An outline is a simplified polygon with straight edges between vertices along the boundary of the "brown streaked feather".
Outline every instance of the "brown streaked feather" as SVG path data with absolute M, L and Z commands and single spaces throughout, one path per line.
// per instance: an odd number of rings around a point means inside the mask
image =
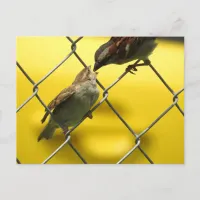
M 119 38 L 113 39 L 111 40 L 115 41 L 116 45 L 118 49 L 117 54 L 119 59 L 122 59 L 129 56 L 130 55 L 134 55 L 137 51 L 140 46 L 145 42 L 143 41 L 150 39 L 147 37 L 125 37 L 121 38 L 117 37 Z M 128 45 L 130 46 L 128 51 L 127 53 L 126 46 Z
M 75 92 L 76 85 L 73 85 L 69 86 L 69 87 L 62 90 L 49 104 L 48 107 L 51 111 L 53 109 L 61 103 L 66 100 L 74 94 Z
M 117 43 L 118 49 L 117 53 L 119 58 L 124 58 L 126 54 L 126 49 L 128 38 L 124 38 Z
M 55 109 L 58 105 L 70 98 L 75 92 L 77 86 L 73 85 L 69 86 L 69 87 L 62 90 L 48 105 L 48 108 L 51 110 Z M 41 121 L 43 123 L 44 123 L 49 114 L 46 110 L 46 112 L 44 116 Z
M 123 46 L 125 46 L 125 42 L 123 42 L 127 39 L 124 37 L 111 37 L 110 41 L 111 41 L 114 43 L 110 46 L 109 51 L 110 55 L 119 54 L 120 54 L 120 51 L 123 51 Z
M 111 39 L 110 39 L 113 43 L 113 44 L 110 48 L 110 52 L 109 50 L 110 55 L 112 55 L 117 54 L 119 58 L 125 58 L 123 57 L 127 54 L 126 50 L 126 46 L 135 40 L 135 38 L 133 37 L 111 37 Z
M 113 43 L 109 48 L 109 54 L 111 55 L 116 53 L 118 49 L 117 50 L 117 46 Z
M 89 72 L 90 74 L 91 66 L 87 66 L 89 67 L 83 69 L 76 77 L 73 83 L 71 84 L 74 84 L 78 82 L 78 83 L 83 82 L 87 79 Z
M 109 39 L 115 43 L 119 42 L 122 38 L 125 38 L 123 37 L 112 37 Z

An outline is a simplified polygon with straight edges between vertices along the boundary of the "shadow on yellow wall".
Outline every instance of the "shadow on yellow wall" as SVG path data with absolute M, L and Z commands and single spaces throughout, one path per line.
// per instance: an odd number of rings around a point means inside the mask
M 149 67 L 141 67 L 135 76 L 129 73 L 113 88 L 109 91 L 109 100 L 120 114 L 133 129 L 137 133 L 139 133 L 149 126 L 172 102 L 172 95 Z M 93 113 L 93 119 L 86 119 L 71 135 L 71 142 L 81 153 L 88 163 L 115 163 L 134 146 L 135 142 L 132 135 L 124 125 L 110 109 L 105 102 Z M 40 122 L 44 113 L 44 109 L 37 99 L 33 98 L 26 106 L 17 113 L 17 155 L 22 163 L 26 163 L 35 164 L 43 162 L 58 146 L 64 142 L 64 137 L 59 129 L 51 140 L 43 140 L 38 143 L 37 138 L 45 125 Z M 151 129 L 141 138 L 141 146 L 144 150 L 155 163 L 184 163 L 184 118 L 175 106 L 169 113 L 165 116 Z M 17 60 L 20 64 L 36 83 L 44 76 L 64 58 L 71 50 L 71 43 L 64 37 L 17 37 Z M 159 44 L 150 59 L 154 66 L 173 89 L 174 91 L 178 91 L 184 87 L 184 47 L 181 43 L 158 40 Z M 39 94 L 42 100 L 47 104 L 64 88 L 70 85 L 77 74 L 83 67 L 73 54 L 66 62 L 39 86 Z M 109 39 L 105 37 L 84 37 L 77 45 L 77 52 L 87 65 L 94 65 L 94 54 L 96 50 L 100 45 Z M 99 72 L 98 79 L 106 88 L 123 73 L 127 64 L 121 66 L 115 65 L 110 65 L 103 68 Z M 17 67 L 17 108 L 32 94 L 32 85 L 21 72 Z M 49 163 L 82 163 L 78 157 L 67 144 Z M 138 163 L 144 164 L 149 163 L 140 151 L 136 150 L 122 163 Z M 179 105 L 184 110 L 184 93 L 179 94 Z M 102 97 L 102 90 L 99 99 L 99 101 Z

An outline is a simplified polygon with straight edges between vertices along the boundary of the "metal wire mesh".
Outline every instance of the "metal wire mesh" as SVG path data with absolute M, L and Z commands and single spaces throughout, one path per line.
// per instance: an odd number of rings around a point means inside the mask
M 106 89 L 97 79 L 97 83 L 103 91 L 103 98 L 92 108 L 90 112 L 94 112 L 103 102 L 107 103 L 111 110 L 116 114 L 119 119 L 126 127 L 131 133 L 135 139 L 135 145 L 116 163 L 118 164 L 122 163 L 125 159 L 137 149 L 142 153 L 149 162 L 149 163 L 153 164 L 153 162 L 144 150 L 141 148 L 140 143 L 141 137 L 147 133 L 160 119 L 162 119 L 175 105 L 180 112 L 184 117 L 184 113 L 178 104 L 178 95 L 185 89 L 183 88 L 176 92 L 171 88 L 157 71 L 150 62 L 149 66 L 155 74 L 169 91 L 172 95 L 172 104 L 167 108 L 145 129 L 142 132 L 138 133 L 135 132 L 122 117 L 113 106 L 108 99 L 109 92 L 107 92 L 129 73 L 127 70 L 115 81 L 108 87 Z M 51 116 L 53 118 L 52 112 L 48 108 L 38 94 L 39 89 L 39 85 L 49 77 L 54 71 L 58 70 L 61 65 L 68 60 L 69 57 L 74 54 L 83 66 L 84 67 L 88 67 L 81 58 L 76 51 L 77 47 L 77 43 L 84 37 L 80 37 L 74 41 L 69 37 L 65 37 L 71 42 L 71 52 L 56 66 L 50 71 L 39 81 L 36 84 L 17 61 L 16 64 L 17 66 L 28 80 L 32 83 L 33 87 L 33 92 L 31 96 L 22 104 L 17 108 L 16 113 L 20 111 L 32 98 L 36 97 L 38 100 Z M 44 160 L 41 164 L 46 164 L 50 160 L 67 144 L 68 144 L 82 161 L 85 165 L 87 162 L 83 157 L 80 152 L 76 149 L 70 141 L 70 133 L 78 127 L 84 121 L 86 117 L 84 117 L 81 121 L 69 130 L 66 134 L 66 139 L 49 157 Z M 139 66 L 140 59 L 134 63 L 135 66 Z M 62 130 L 64 131 L 64 129 L 60 123 L 56 121 Z M 16 163 L 21 164 L 18 158 Z

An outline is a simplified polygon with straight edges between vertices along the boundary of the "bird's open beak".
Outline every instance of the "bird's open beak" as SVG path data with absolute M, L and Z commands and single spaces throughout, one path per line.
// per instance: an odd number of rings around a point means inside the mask
M 96 62 L 95 63 L 93 71 L 95 72 L 100 68 L 102 67 L 100 63 Z

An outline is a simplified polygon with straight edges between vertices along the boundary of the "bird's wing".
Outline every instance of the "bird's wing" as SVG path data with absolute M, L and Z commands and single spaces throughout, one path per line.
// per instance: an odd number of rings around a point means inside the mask
M 69 87 L 62 90 L 48 105 L 48 107 L 51 111 L 53 109 L 60 104 L 65 101 L 72 96 L 75 92 L 76 86 L 74 85 L 73 85 L 69 86 Z
M 75 92 L 76 90 L 76 86 L 74 85 L 73 85 L 69 86 L 70 87 L 64 89 L 49 103 L 47 107 L 51 110 L 55 109 L 58 105 L 70 98 Z M 46 110 L 46 112 L 44 116 L 41 121 L 43 123 L 46 119 L 49 114 Z
M 145 37 L 111 37 L 111 39 L 109 40 L 113 41 L 113 45 L 110 49 L 110 54 L 117 54 L 119 58 L 125 58 L 129 56 L 130 54 L 133 55 L 137 52 L 138 48 L 147 40 L 151 39 L 153 38 Z

